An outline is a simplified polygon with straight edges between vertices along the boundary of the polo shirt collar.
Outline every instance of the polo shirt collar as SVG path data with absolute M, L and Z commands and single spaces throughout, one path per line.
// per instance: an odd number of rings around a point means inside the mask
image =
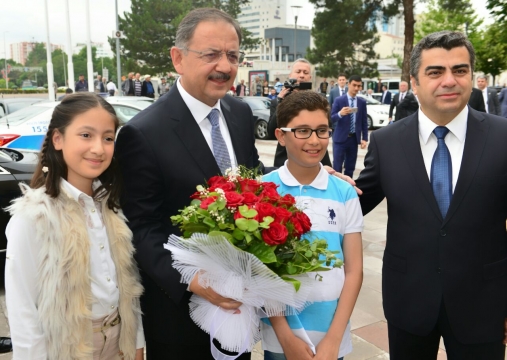
M 329 177 L 329 173 L 325 170 L 322 164 L 320 162 L 320 170 L 318 174 L 314 180 L 308 185 L 318 190 L 326 190 L 328 186 Z M 279 169 L 278 172 L 281 180 L 285 185 L 290 186 L 305 186 L 300 184 L 296 178 L 289 171 L 287 166 L 288 160 L 286 160 L 284 166 Z

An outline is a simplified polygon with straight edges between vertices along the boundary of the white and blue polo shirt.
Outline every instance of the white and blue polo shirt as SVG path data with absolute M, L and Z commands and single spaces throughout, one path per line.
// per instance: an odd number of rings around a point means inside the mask
M 363 228 L 363 217 L 358 197 L 354 188 L 346 182 L 336 177 L 329 175 L 322 165 L 319 173 L 312 183 L 308 185 L 301 185 L 287 169 L 287 161 L 283 167 L 264 176 L 262 180 L 276 183 L 280 194 L 290 194 L 295 197 L 297 206 L 310 218 L 312 225 L 311 231 L 302 237 L 309 239 L 326 239 L 328 243 L 328 249 L 341 251 L 336 256 L 344 261 L 342 247 L 344 234 L 362 232 Z M 305 341 L 311 348 L 316 347 L 326 334 L 333 320 L 344 283 L 344 272 L 342 267 L 319 273 L 322 277 L 322 281 L 315 280 L 315 285 L 309 299 L 313 303 L 303 310 L 300 314 L 286 317 L 289 325 L 295 335 Z M 283 350 L 270 323 L 266 317 L 261 323 L 263 349 L 275 353 L 283 353 Z M 340 358 L 352 352 L 352 345 L 349 322 L 343 335 L 339 353 Z M 310 272 L 310 278 L 316 278 Z

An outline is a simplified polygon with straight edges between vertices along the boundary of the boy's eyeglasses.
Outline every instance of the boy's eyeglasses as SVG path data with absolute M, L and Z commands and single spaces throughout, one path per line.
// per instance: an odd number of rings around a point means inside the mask
M 279 129 L 285 132 L 293 132 L 295 137 L 295 138 L 302 139 L 307 139 L 311 137 L 313 132 L 315 132 L 318 138 L 325 139 L 329 139 L 332 135 L 332 129 L 326 128 L 310 129 L 312 128 L 281 128 Z
M 239 63 L 243 61 L 245 54 L 243 51 L 227 51 L 229 52 L 213 50 L 201 51 L 193 50 L 186 47 L 181 48 L 181 49 L 193 52 L 199 54 L 199 58 L 206 63 L 215 64 L 219 62 L 225 53 L 228 61 L 231 65 L 239 65 Z

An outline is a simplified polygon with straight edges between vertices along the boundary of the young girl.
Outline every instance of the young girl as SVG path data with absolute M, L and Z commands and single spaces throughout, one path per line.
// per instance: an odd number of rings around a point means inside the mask
M 6 230 L 8 242 L 5 272 L 6 301 L 15 359 L 63 359 L 143 359 L 144 338 L 140 316 L 139 297 L 142 293 L 137 266 L 133 259 L 132 235 L 119 208 L 120 184 L 119 169 L 113 156 L 115 135 L 119 122 L 111 105 L 93 93 L 70 94 L 55 108 L 41 152 L 39 162 L 30 185 L 20 184 L 24 196 L 15 200 L 8 210 L 12 216 Z

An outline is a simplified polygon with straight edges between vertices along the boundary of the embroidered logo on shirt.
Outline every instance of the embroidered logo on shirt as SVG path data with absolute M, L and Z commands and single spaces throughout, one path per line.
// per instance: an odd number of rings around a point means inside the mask
M 336 214 L 334 210 L 328 207 L 328 212 L 329 214 L 328 218 L 330 219 L 327 224 L 336 225 L 336 221 L 333 220 L 336 218 Z

